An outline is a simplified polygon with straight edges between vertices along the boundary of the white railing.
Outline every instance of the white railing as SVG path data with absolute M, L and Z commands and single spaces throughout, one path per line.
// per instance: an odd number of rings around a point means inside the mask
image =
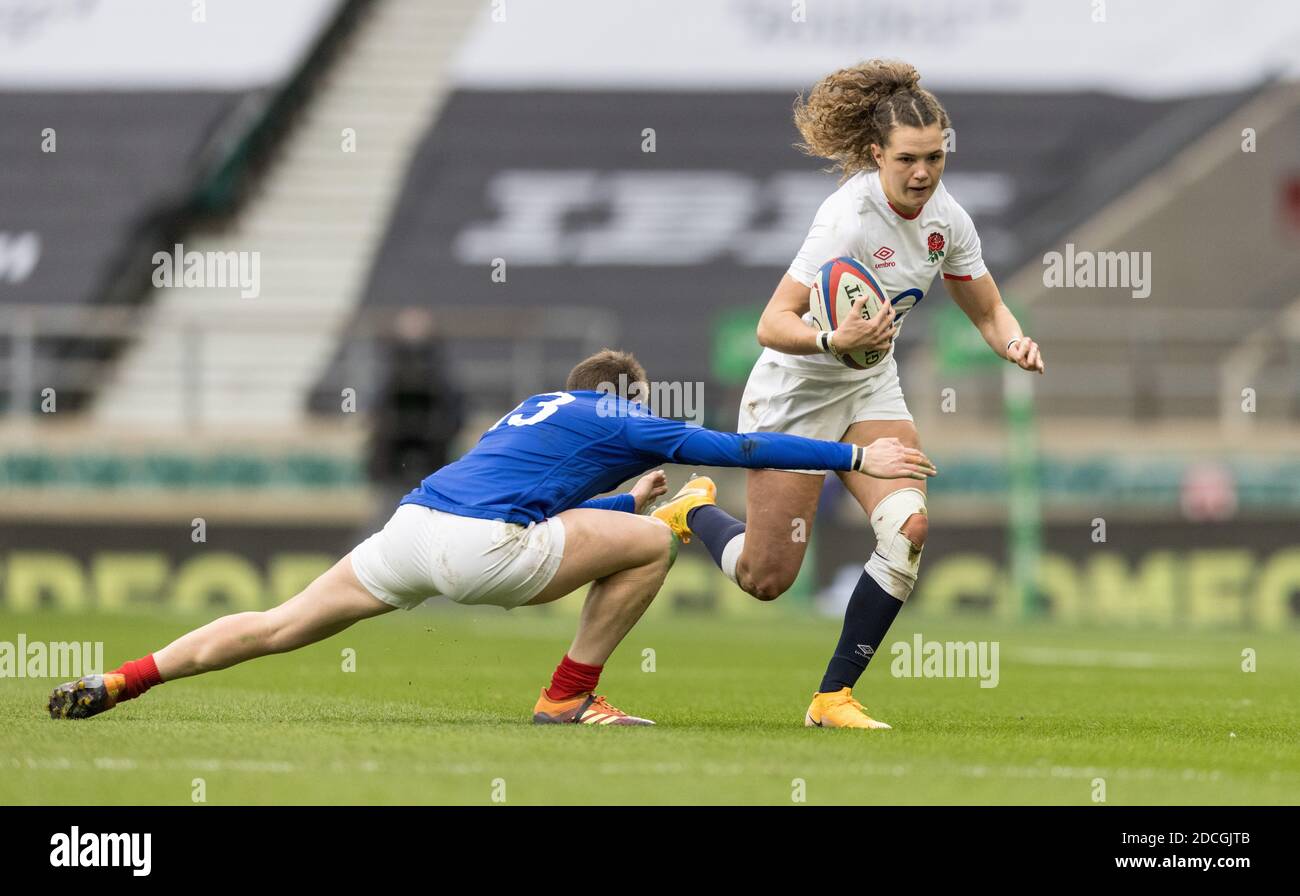
M 375 388 L 385 369 L 381 341 L 392 335 L 396 309 L 367 308 L 340 324 L 301 313 L 251 319 L 230 315 L 219 319 L 182 317 L 150 325 L 170 329 L 166 337 L 180 347 L 167 361 L 136 372 L 146 387 L 141 393 L 171 399 L 178 412 L 157 422 L 165 426 L 197 427 L 208 421 L 201 403 L 216 376 L 226 392 L 245 390 L 252 394 L 299 370 L 294 360 L 265 356 L 252 357 L 236 370 L 224 363 L 218 370 L 205 361 L 205 345 L 215 339 L 230 339 L 249 334 L 316 332 L 339 347 L 336 375 L 323 384 L 332 387 L 334 379 L 364 395 Z M 616 343 L 620 332 L 618 316 L 606 310 L 565 306 L 531 309 L 453 306 L 429 308 L 447 359 L 449 376 L 473 399 L 498 400 L 532 393 L 565 372 L 584 355 Z M 60 404 L 81 396 L 83 405 L 93 409 L 98 386 L 112 379 L 122 348 L 142 334 L 139 309 L 8 305 L 0 304 L 0 390 L 8 416 L 19 417 L 37 413 L 43 396 L 52 395 Z
M 1027 316 L 1029 331 L 1042 344 L 1048 375 L 1036 384 L 1038 415 L 1060 421 L 1096 419 L 1145 423 L 1196 421 L 1238 429 L 1265 422 L 1300 424 L 1300 306 L 1289 311 L 1164 306 L 1139 308 L 1100 302 L 1095 307 L 1031 307 Z M 964 385 L 984 398 L 990 412 L 1001 404 L 995 381 L 972 376 Z M 1254 411 L 1242 411 L 1242 388 L 1253 389 Z M 935 386 L 954 385 L 954 377 L 935 374 Z
M 1219 413 L 1222 426 L 1228 430 L 1244 432 L 1252 428 L 1258 419 L 1258 391 L 1265 383 L 1280 386 L 1284 394 L 1291 397 L 1291 411 L 1296 410 L 1297 392 L 1300 388 L 1300 296 L 1287 307 L 1273 315 L 1267 323 L 1250 331 L 1223 359 L 1219 366 L 1220 394 Z M 1254 413 L 1244 412 L 1242 407 L 1253 399 L 1257 408 Z M 1254 396 L 1243 395 L 1243 389 L 1254 388 L 1257 392 Z

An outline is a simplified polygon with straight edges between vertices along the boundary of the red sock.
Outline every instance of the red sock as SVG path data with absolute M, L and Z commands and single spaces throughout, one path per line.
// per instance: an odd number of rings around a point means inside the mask
M 571 699 L 581 694 L 594 691 L 604 666 L 582 664 L 574 661 L 566 654 L 556 669 L 549 688 L 545 692 L 548 699 L 556 702 Z
M 153 655 L 149 654 L 141 659 L 133 661 L 128 661 L 110 674 L 121 674 L 125 676 L 125 691 L 119 699 L 124 700 L 136 698 L 144 693 L 152 686 L 163 683 L 158 671 Z

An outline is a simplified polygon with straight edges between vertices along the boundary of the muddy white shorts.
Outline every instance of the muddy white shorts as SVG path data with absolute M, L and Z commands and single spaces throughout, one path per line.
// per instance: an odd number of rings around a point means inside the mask
M 565 541 L 564 524 L 556 518 L 526 525 L 459 516 L 414 504 L 401 504 L 381 531 L 365 540 L 352 551 L 353 570 L 363 585 L 380 600 L 400 609 L 412 609 L 428 598 L 442 596 L 461 604 L 494 604 L 509 609 L 520 606 L 541 592 L 554 578 L 563 557 Z
M 840 441 L 852 423 L 871 420 L 911 420 L 900 385 L 896 361 L 891 355 L 880 372 L 852 380 L 820 380 L 806 377 L 774 361 L 762 359 L 753 368 L 742 398 L 737 430 L 741 433 L 754 432 L 777 432 L 830 441 Z M 793 470 L 788 472 L 823 473 L 828 471 Z

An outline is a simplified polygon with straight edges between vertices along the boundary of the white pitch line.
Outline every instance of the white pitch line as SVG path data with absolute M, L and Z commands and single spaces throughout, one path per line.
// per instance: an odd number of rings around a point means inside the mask
M 97 757 L 90 759 L 62 757 L 27 757 L 20 759 L 15 757 L 9 760 L 9 765 L 14 768 L 63 771 L 72 770 L 135 771 L 189 769 L 211 772 L 229 771 L 273 773 L 289 773 L 300 770 L 293 762 L 276 760 L 181 758 L 162 760 L 141 760 L 123 757 Z M 345 771 L 373 771 L 373 762 L 352 763 Z
M 1237 779 L 1217 769 L 1091 766 L 1070 766 L 1045 763 L 1032 765 L 878 763 L 848 763 L 837 771 L 870 776 L 895 778 L 949 776 L 979 780 L 1003 778 L 1028 779 L 1087 779 L 1102 777 L 1126 780 L 1158 780 L 1188 782 L 1228 783 Z M 110 771 L 173 770 L 178 768 L 257 773 L 289 773 L 314 769 L 283 760 L 180 758 L 165 760 L 137 760 L 114 757 L 79 759 L 64 757 L 11 757 L 0 765 L 20 769 L 60 771 L 95 768 Z M 742 775 L 789 775 L 790 764 L 701 762 L 608 762 L 595 764 L 591 769 L 600 775 L 624 777 L 631 775 L 713 777 L 738 777 Z M 414 775 L 440 774 L 466 777 L 501 772 L 500 764 L 432 763 L 419 762 L 400 765 L 401 770 Z M 380 771 L 380 763 L 373 760 L 354 762 L 332 760 L 326 767 L 339 774 Z M 1271 783 L 1292 783 L 1300 779 L 1300 774 L 1273 770 L 1266 778 Z
M 1009 649 L 1008 659 L 1034 665 L 1100 667 L 1145 668 L 1190 668 L 1200 666 L 1200 662 L 1193 658 L 1135 651 L 1113 651 L 1089 649 L 1036 647 Z

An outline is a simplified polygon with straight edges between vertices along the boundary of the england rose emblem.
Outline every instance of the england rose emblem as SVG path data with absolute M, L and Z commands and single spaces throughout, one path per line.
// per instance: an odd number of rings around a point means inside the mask
M 938 232 L 931 232 L 928 237 L 927 245 L 929 262 L 933 263 L 939 260 L 944 254 L 944 249 L 945 241 L 943 235 Z

